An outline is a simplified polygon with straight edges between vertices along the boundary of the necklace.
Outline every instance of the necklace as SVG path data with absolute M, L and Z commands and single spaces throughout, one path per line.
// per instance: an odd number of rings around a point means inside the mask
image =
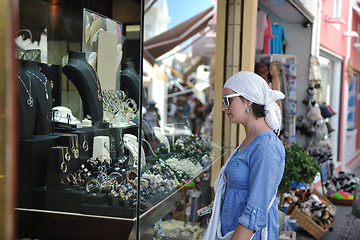
M 67 152 L 67 147 L 57 146 L 55 147 L 52 148 L 55 149 L 61 149 L 62 155 L 61 153 L 62 159 L 62 163 L 61 161 L 60 168 L 62 173 L 66 173 L 68 169 L 67 163 L 65 162 L 65 158 L 68 162 L 69 161 L 66 154 L 68 154 L 68 152 L 65 153 L 64 151 L 64 147 L 65 148 Z
M 19 75 L 18 78 L 21 82 L 25 89 L 28 95 L 28 98 L 26 102 L 28 106 L 33 107 L 33 98 L 31 94 L 31 80 L 27 73 L 26 74 L 29 80 L 29 88 L 28 90 L 24 82 Z
M 48 80 L 46 76 L 42 73 L 40 72 L 44 78 L 46 80 L 44 81 L 39 77 L 35 74 L 27 70 L 24 70 L 28 73 L 32 75 L 38 79 L 44 86 L 46 99 L 49 99 L 49 97 L 47 89 L 47 84 Z
M 71 151 L 74 155 L 74 156 L 76 159 L 79 158 L 78 141 L 78 135 L 76 134 L 64 134 L 64 136 L 69 136 L 71 139 Z
M 82 145 L 84 152 L 87 152 L 88 150 L 88 143 L 87 143 L 85 134 L 83 131 L 83 144 Z
M 87 68 L 91 74 L 93 78 L 96 85 L 97 85 L 98 91 L 97 89 L 98 100 L 101 101 L 102 99 L 102 97 L 100 89 L 100 83 L 99 79 L 95 76 L 91 70 L 86 64 L 81 61 L 77 59 L 69 59 L 69 61 L 71 60 L 79 62 Z

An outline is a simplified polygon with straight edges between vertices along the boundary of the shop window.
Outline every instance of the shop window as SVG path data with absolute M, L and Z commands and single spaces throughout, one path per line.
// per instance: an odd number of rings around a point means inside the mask
M 319 98 L 319 104 L 323 104 L 330 105 L 336 114 L 327 120 L 330 125 L 334 130 L 329 136 L 329 140 L 332 148 L 333 158 L 338 160 L 338 148 L 340 132 L 339 124 L 340 102 L 339 98 L 341 90 L 341 73 L 342 61 L 326 52 L 322 52 L 319 58 L 321 74 L 322 79 L 321 82 L 321 86 L 318 90 Z
M 335 17 L 341 17 L 341 10 L 342 0 L 334 0 L 334 4 L 333 15 Z
M 353 79 L 349 85 L 348 105 L 347 125 L 347 130 L 354 130 L 356 127 L 356 108 L 357 102 L 356 97 L 357 99 L 358 80 L 358 76 L 356 73 L 353 78 Z

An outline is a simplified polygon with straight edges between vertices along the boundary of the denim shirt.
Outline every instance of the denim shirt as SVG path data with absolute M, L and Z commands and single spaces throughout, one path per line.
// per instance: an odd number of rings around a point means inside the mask
M 268 239 L 278 239 L 277 204 L 275 200 L 268 212 L 269 205 L 273 197 L 282 178 L 285 162 L 285 152 L 283 144 L 272 131 L 269 131 L 258 134 L 251 143 L 241 150 L 236 152 L 229 161 L 225 170 L 225 189 L 222 196 L 221 207 L 220 211 L 222 231 L 224 235 L 229 232 L 235 230 L 239 223 L 250 229 L 255 230 L 255 235 L 253 239 L 260 239 L 260 230 L 268 226 Z

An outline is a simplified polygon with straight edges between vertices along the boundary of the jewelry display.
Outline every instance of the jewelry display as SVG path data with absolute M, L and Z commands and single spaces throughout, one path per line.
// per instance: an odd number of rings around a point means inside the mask
M 100 193 L 101 191 L 101 186 L 100 182 L 96 179 L 91 179 L 91 180 L 87 182 L 85 188 L 87 192 L 92 193 Z
M 76 134 L 72 135 L 74 136 L 75 146 L 76 147 L 72 149 L 73 155 L 74 153 L 75 158 L 79 158 L 78 142 L 78 135 Z
M 125 185 L 121 185 L 119 190 L 119 194 L 120 196 L 123 200 L 127 200 L 131 197 L 136 194 L 136 190 L 129 184 Z
M 67 177 L 63 177 L 61 180 L 61 183 L 64 185 L 68 185 L 71 181 L 69 177 L 70 176 L 65 176 Z
M 162 135 L 161 128 L 159 127 L 153 127 L 155 137 L 159 140 L 160 143 L 164 144 L 168 151 L 169 153 L 170 151 L 170 144 L 168 139 L 163 133 Z
M 108 190 L 111 191 L 118 183 L 116 179 L 117 178 L 112 178 L 108 177 L 105 173 L 105 175 L 98 176 L 97 179 L 92 179 L 87 182 L 85 188 L 87 192 L 95 193 L 99 193 L 104 190 Z
M 112 160 L 110 157 L 109 140 L 110 142 L 109 136 L 95 136 L 93 139 L 93 154 L 92 152 L 93 157 L 97 158 L 98 159 L 102 162 L 106 161 L 107 162 L 111 164 Z
M 128 149 L 132 156 L 133 163 L 129 162 L 129 164 L 138 165 L 138 144 L 137 137 L 131 134 L 124 134 L 123 140 L 124 142 L 124 147 Z M 146 166 L 145 153 L 142 147 L 141 148 L 141 162 L 142 166 Z
M 31 93 L 31 80 L 28 74 L 25 71 L 25 73 L 27 76 L 29 80 L 29 89 L 27 88 L 25 83 L 24 82 L 19 75 L 18 78 L 21 82 L 24 87 L 26 92 L 27 92 L 28 96 L 28 97 L 26 102 L 29 107 L 33 107 L 33 105 L 34 101 L 32 96 Z
M 70 136 L 71 140 L 71 151 L 74 155 L 74 156 L 76 159 L 79 158 L 78 140 L 78 135 L 76 134 L 64 134 L 64 136 Z
M 137 185 L 137 180 L 138 174 L 136 169 L 134 168 L 129 169 L 126 173 L 126 177 L 127 181 L 135 185 Z
M 66 150 L 65 157 L 66 160 L 69 161 L 71 160 L 71 157 L 68 151 L 68 147 L 65 147 Z
M 86 136 L 85 133 L 82 133 L 83 137 L 83 142 L 82 147 L 85 153 L 86 152 L 88 151 L 88 144 L 86 140 Z
M 97 87 L 98 100 L 100 101 L 102 100 L 102 96 L 100 86 L 100 81 L 95 73 L 95 76 L 94 74 L 90 68 L 86 64 L 79 60 L 75 59 L 69 59 L 69 61 L 74 61 L 79 62 L 87 68 L 91 74 L 95 83 Z
M 61 154 L 62 159 L 62 163 L 60 164 L 60 168 L 62 173 L 66 173 L 68 169 L 67 164 L 65 161 L 65 158 L 68 162 L 69 161 L 66 157 L 65 155 L 67 154 L 64 152 L 64 149 L 67 147 L 57 146 L 52 148 L 57 149 L 61 149 L 62 155 Z
M 107 151 L 108 153 L 109 154 L 104 156 L 107 158 L 104 158 L 104 161 L 109 161 L 109 164 L 112 164 L 112 160 L 110 156 L 110 149 L 107 142 L 104 142 L 104 147 Z
M 42 73 L 40 72 L 44 78 L 46 80 L 42 80 L 40 77 L 33 73 L 27 70 L 25 70 L 25 72 L 30 74 L 37 78 L 44 86 L 45 91 L 45 95 L 46 99 L 50 99 L 49 98 L 47 87 L 48 80 L 46 76 Z
M 100 165 L 101 167 L 101 161 L 98 159 L 90 158 L 87 160 L 88 166 L 89 167 L 91 171 L 96 172 L 100 171 L 98 169 Z
M 131 121 L 138 116 L 138 111 L 136 102 L 133 99 L 129 98 L 126 99 L 126 94 L 121 90 L 102 90 L 103 100 L 103 106 L 105 117 L 110 122 L 116 125 L 123 124 L 132 124 Z

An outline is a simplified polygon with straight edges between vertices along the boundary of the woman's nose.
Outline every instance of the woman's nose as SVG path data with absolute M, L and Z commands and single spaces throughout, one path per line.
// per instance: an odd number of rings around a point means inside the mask
M 228 107 L 223 104 L 222 105 L 222 111 L 224 111 L 228 109 Z

